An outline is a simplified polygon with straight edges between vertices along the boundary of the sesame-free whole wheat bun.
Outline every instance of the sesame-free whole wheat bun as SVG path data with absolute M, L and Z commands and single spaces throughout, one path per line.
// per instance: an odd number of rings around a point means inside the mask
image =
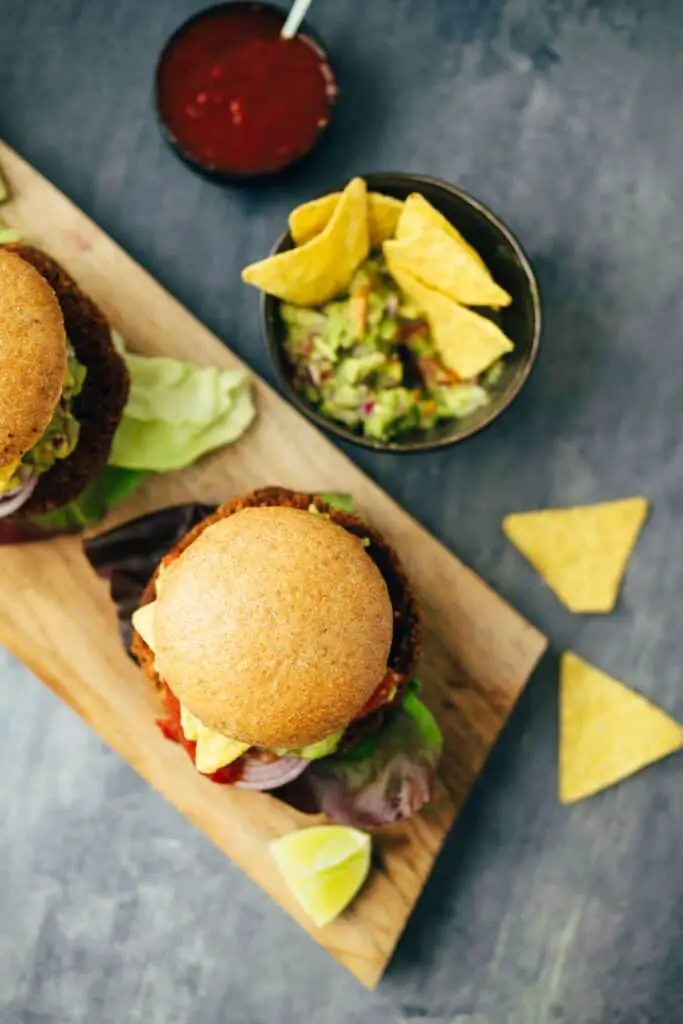
M 50 423 L 62 394 L 67 363 L 67 340 L 87 374 L 81 391 L 73 400 L 70 408 L 79 427 L 78 443 L 69 457 L 61 458 L 40 475 L 30 497 L 17 513 L 18 517 L 36 516 L 63 506 L 74 500 L 104 467 L 128 397 L 129 379 L 125 364 L 113 345 L 110 326 L 101 310 L 53 258 L 36 248 L 20 242 L 0 246 L 0 468 L 21 457 L 37 443 Z
M 209 727 L 257 747 L 297 749 L 346 727 L 361 711 L 385 675 L 393 631 L 393 610 L 385 581 L 359 539 L 322 516 L 287 507 L 247 508 L 208 527 L 157 577 L 157 602 L 154 613 L 155 668 L 181 702 Z
M 55 293 L 38 271 L 17 255 L 0 250 L 0 467 L 10 464 L 30 449 L 44 432 L 53 416 L 62 391 L 67 359 L 67 342 L 63 317 Z

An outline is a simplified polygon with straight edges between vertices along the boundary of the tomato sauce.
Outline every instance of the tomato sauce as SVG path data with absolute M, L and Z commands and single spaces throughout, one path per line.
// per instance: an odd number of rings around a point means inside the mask
M 248 175 L 274 173 L 308 152 L 327 125 L 337 94 L 334 76 L 322 51 L 304 34 L 287 41 L 279 38 L 284 18 L 278 10 L 247 3 L 235 3 L 207 10 L 179 29 L 164 51 L 157 72 L 157 101 L 159 114 L 172 140 L 185 157 L 211 171 Z
M 389 668 L 385 676 L 363 709 L 357 717 L 357 720 L 364 718 L 380 708 L 386 703 L 394 691 L 405 682 L 405 677 L 397 673 Z

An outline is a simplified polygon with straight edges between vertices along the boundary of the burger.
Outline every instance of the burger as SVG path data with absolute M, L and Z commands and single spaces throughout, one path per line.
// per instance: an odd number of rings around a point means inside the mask
M 164 714 L 158 724 L 167 738 L 183 745 L 198 772 L 217 783 L 274 792 L 305 810 L 323 811 L 338 820 L 367 825 L 409 817 L 429 799 L 442 739 L 431 714 L 415 695 L 414 671 L 419 654 L 419 616 L 414 596 L 397 554 L 378 532 L 352 513 L 334 507 L 324 497 L 272 487 L 226 503 L 197 522 L 159 561 L 133 612 L 131 652 L 162 699 Z M 123 563 L 140 569 L 140 553 L 154 530 L 154 517 L 146 517 L 125 536 L 119 526 L 110 540 L 96 539 L 88 557 L 108 577 L 120 551 L 119 598 L 125 597 Z M 170 509 L 158 521 L 167 530 Z
M 108 320 L 55 260 L 35 248 L 16 243 L 0 246 L 0 518 L 38 516 L 62 507 L 77 497 L 106 464 L 114 434 L 128 397 L 129 382 L 125 364 L 113 346 Z

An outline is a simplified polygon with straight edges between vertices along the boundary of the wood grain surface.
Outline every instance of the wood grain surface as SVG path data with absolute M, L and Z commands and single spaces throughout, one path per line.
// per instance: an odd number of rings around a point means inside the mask
M 421 670 L 426 700 L 438 716 L 447 740 L 438 790 L 432 806 L 416 821 L 388 830 L 377 839 L 377 866 L 361 896 L 341 920 L 318 931 L 299 911 L 281 882 L 268 853 L 268 841 L 310 821 L 269 796 L 215 786 L 196 773 L 181 749 L 163 739 L 154 724 L 157 700 L 120 646 L 106 587 L 88 568 L 76 538 L 0 550 L 0 641 L 93 727 L 135 770 L 158 789 L 369 988 L 378 982 L 429 873 L 445 836 L 545 646 L 546 639 L 432 537 L 266 385 L 257 380 L 259 421 L 237 445 L 207 458 L 189 471 L 151 480 L 140 495 L 112 518 L 114 522 L 172 502 L 191 500 L 218 501 L 262 485 L 275 484 L 310 490 L 341 490 L 353 493 L 360 510 L 399 549 L 416 589 L 425 617 L 425 656 Z M 1 213 L 9 225 L 24 228 L 28 241 L 42 247 L 63 264 L 105 312 L 133 350 L 230 368 L 240 364 L 236 357 L 75 206 L 4 144 L 0 144 L 0 164 L 8 177 L 14 197 Z

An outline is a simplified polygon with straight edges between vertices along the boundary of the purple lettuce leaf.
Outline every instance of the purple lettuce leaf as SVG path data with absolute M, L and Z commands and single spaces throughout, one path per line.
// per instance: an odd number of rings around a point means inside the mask
M 409 819 L 431 800 L 436 768 L 440 757 L 443 741 L 439 728 L 427 707 L 411 692 L 378 733 L 368 741 L 342 755 L 336 755 L 316 761 L 298 780 L 274 792 L 278 798 L 305 813 L 322 813 L 332 820 L 361 828 L 371 828 Z
M 143 592 L 161 560 L 194 526 L 214 511 L 216 506 L 197 503 L 169 507 L 137 518 L 85 541 L 83 545 L 85 555 L 97 574 L 109 582 L 111 597 L 116 605 L 119 629 L 124 646 L 128 652 L 132 639 L 131 616 L 138 606 Z

